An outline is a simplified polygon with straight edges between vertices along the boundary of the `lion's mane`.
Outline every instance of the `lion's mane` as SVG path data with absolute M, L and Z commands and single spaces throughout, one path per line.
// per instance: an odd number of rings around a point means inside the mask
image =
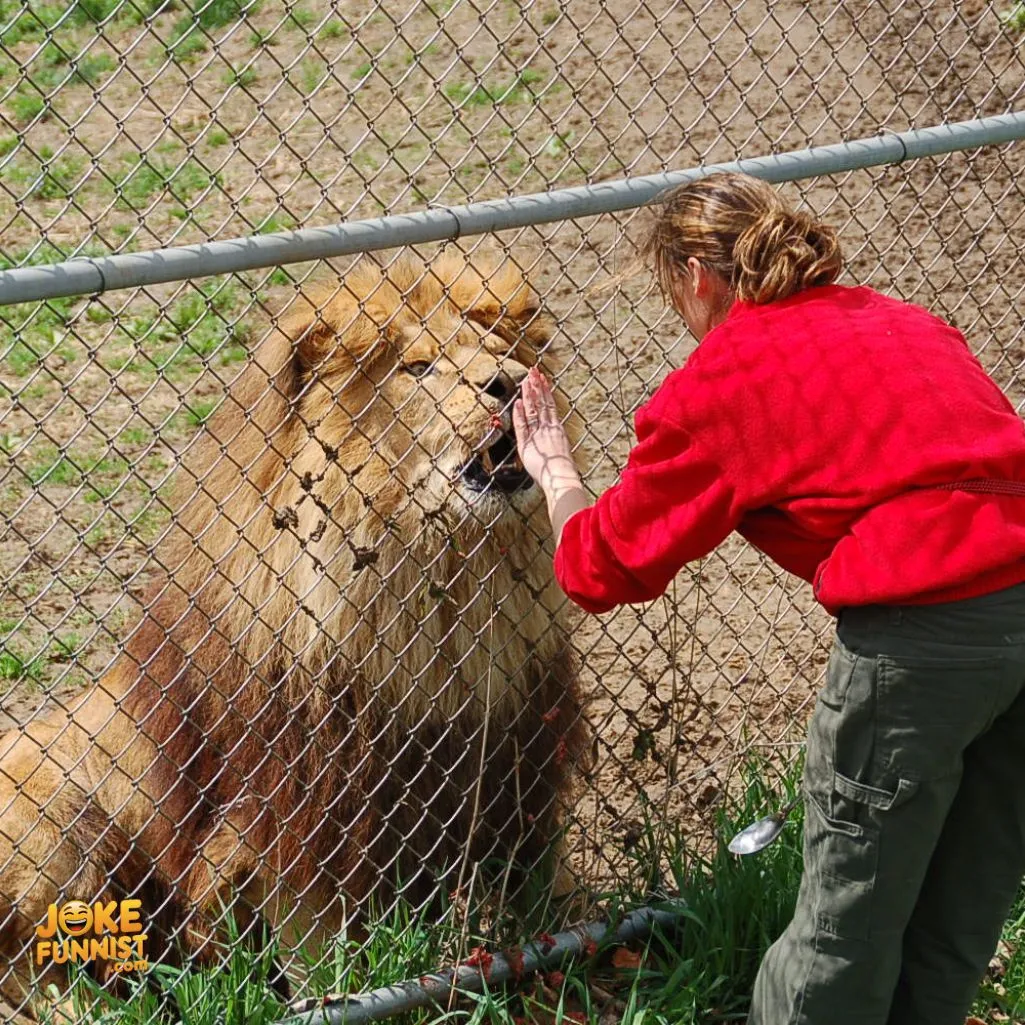
M 68 714 L 55 712 L 0 742 L 0 918 L 10 959 L 23 956 L 50 902 L 145 893 L 173 931 L 201 947 L 220 906 L 231 902 L 280 929 L 287 943 L 333 927 L 372 898 L 381 909 L 400 891 L 415 902 L 454 887 L 464 860 L 549 868 L 573 769 L 583 758 L 586 740 L 543 506 L 516 492 L 517 515 L 503 496 L 460 497 L 445 483 L 495 424 L 496 373 L 533 365 L 552 332 L 529 286 L 512 266 L 480 272 L 456 255 L 425 266 L 405 258 L 386 270 L 364 261 L 335 288 L 298 301 L 260 348 L 185 463 L 171 532 L 157 550 L 158 579 L 117 663 Z M 409 377 L 426 363 L 402 364 L 425 337 L 450 363 L 451 388 Z

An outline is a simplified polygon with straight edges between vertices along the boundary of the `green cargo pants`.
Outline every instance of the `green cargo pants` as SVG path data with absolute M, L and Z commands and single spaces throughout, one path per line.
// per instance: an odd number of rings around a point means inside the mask
M 944 605 L 873 607 L 843 611 L 826 679 L 809 726 L 805 776 L 804 871 L 794 920 L 765 956 L 756 982 L 748 1025 L 961 1025 L 997 943 L 1003 923 L 1025 872 L 1025 584 L 992 595 Z

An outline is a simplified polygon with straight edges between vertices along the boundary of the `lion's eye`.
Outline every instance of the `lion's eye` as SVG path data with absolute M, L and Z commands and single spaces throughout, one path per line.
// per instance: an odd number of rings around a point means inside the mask
M 407 364 L 403 364 L 402 369 L 404 372 L 418 378 L 425 376 L 433 371 L 434 365 L 431 361 L 416 361 Z

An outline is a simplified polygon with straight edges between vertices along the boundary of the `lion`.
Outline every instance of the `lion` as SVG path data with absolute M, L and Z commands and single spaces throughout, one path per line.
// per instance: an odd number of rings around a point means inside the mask
M 142 898 L 151 952 L 169 957 L 172 942 L 201 958 L 229 906 L 249 929 L 267 926 L 291 949 L 347 927 L 371 903 L 383 909 L 399 894 L 417 907 L 469 878 L 469 867 L 503 866 L 509 892 L 533 869 L 559 894 L 573 886 L 559 839 L 575 773 L 590 749 L 561 595 L 552 574 L 552 542 L 542 496 L 518 460 L 510 413 L 519 384 L 551 339 L 553 329 L 528 281 L 510 264 L 476 270 L 462 255 L 444 254 L 427 266 L 407 255 L 386 269 L 365 258 L 334 287 L 297 300 L 256 352 L 179 471 L 172 530 L 155 552 L 159 575 L 112 668 L 69 709 L 52 711 L 0 741 L 0 950 L 9 966 L 1 990 L 17 1006 L 49 981 L 67 986 L 59 969 L 31 967 L 34 930 L 54 903 Z

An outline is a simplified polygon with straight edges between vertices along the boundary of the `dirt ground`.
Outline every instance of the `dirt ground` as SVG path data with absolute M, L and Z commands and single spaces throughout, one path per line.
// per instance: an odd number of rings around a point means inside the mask
M 4 36 L 6 82 L 21 82 L 0 104 L 0 254 L 11 264 L 72 253 L 132 250 L 405 211 L 767 154 L 1014 110 L 1025 96 L 1025 41 L 999 18 L 1003 6 L 968 0 L 603 3 L 575 0 L 339 3 L 264 3 L 225 25 L 182 36 L 171 60 L 165 49 L 184 13 L 177 6 L 137 23 L 119 13 L 101 27 L 70 21 L 52 35 L 78 62 L 44 52 L 42 35 Z M 303 267 L 5 310 L 0 476 L 0 727 L 27 722 L 47 696 L 64 700 L 106 664 L 146 582 L 148 550 L 166 522 L 166 485 L 177 458 L 297 284 L 330 268 Z M 681 574 L 664 600 L 603 617 L 580 617 L 574 635 L 600 736 L 597 767 L 577 810 L 576 853 L 590 875 L 615 873 L 651 805 L 707 839 L 711 811 L 743 752 L 753 746 L 777 761 L 792 757 L 825 662 L 830 623 L 802 584 L 774 569 L 743 543 L 733 540 Z M 847 277 L 929 306 L 954 321 L 1017 405 L 1025 401 L 1022 256 L 1025 162 L 1020 144 L 847 174 L 784 187 L 841 231 L 850 260 Z M 634 214 L 529 228 L 491 240 L 527 267 L 559 325 L 557 352 L 567 366 L 561 381 L 589 425 L 582 457 L 595 492 L 613 480 L 630 443 L 632 412 L 669 369 L 684 362 L 694 343 L 638 284 L 600 295 L 590 289 L 626 264 Z M 80 68 L 88 56 L 108 69 L 58 88 L 28 81 L 47 67 Z M 45 108 L 30 119 L 16 100 L 43 93 Z

